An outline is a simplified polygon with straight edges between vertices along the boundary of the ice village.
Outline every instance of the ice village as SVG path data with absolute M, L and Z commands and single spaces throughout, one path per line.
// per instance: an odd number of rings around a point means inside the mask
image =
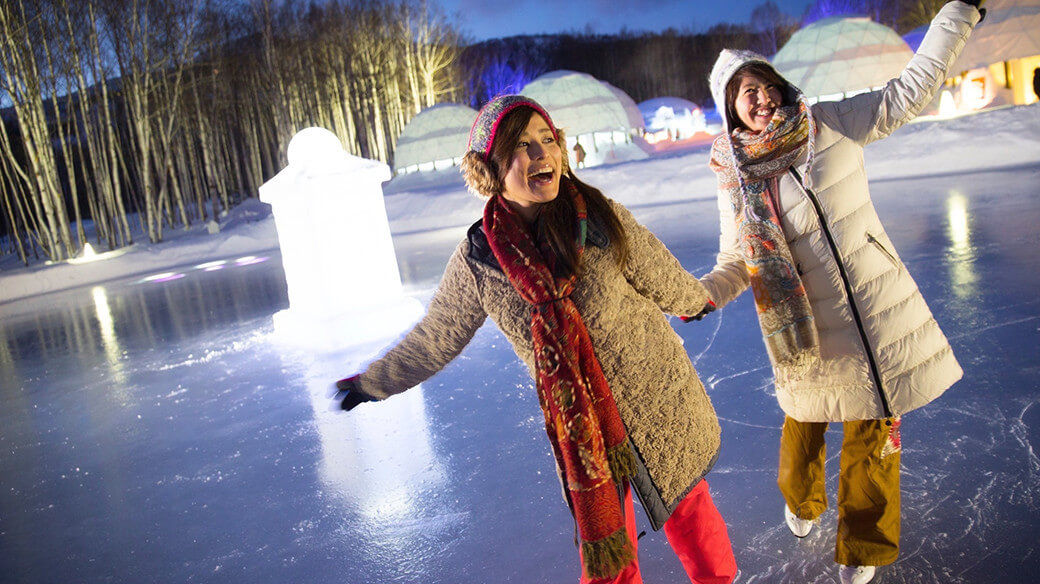
M 1040 1 L 807 0 L 732 4 L 729 24 L 697 27 L 678 3 L 667 3 L 675 28 L 510 36 L 476 36 L 460 28 L 453 7 L 510 23 L 541 10 L 631 12 L 627 1 L 499 6 L 433 0 L 3 0 L 0 17 L 0 583 L 165 583 L 803 583 L 956 584 L 1037 582 L 1040 555 Z

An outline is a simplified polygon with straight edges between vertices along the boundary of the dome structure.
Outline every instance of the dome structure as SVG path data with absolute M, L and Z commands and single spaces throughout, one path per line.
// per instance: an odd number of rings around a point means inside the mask
M 605 81 L 600 82 L 611 91 L 622 105 L 625 111 L 629 128 L 636 129 L 644 129 L 644 119 L 635 101 L 623 90 Z
M 555 124 L 573 136 L 597 132 L 620 131 L 626 132 L 633 128 L 628 112 L 622 102 L 610 87 L 588 74 L 565 70 L 558 70 L 538 77 L 525 86 L 521 93 L 533 99 L 542 105 L 552 117 Z
M 588 74 L 566 70 L 559 70 L 542 75 L 532 81 L 520 92 L 541 104 L 551 116 L 555 125 L 566 132 L 568 150 L 574 153 L 573 165 L 578 168 L 612 162 L 647 158 L 646 145 L 640 136 L 643 125 L 642 118 L 633 100 L 621 90 Z
M 800 89 L 811 100 L 834 100 L 882 86 L 902 72 L 913 54 L 906 42 L 892 29 L 863 17 L 833 17 L 817 21 L 797 31 L 772 59 L 773 66 L 788 80 Z
M 911 50 L 916 52 L 920 45 L 930 25 L 929 24 L 925 24 L 914 29 L 902 36 L 903 40 L 907 43 Z
M 689 136 L 695 133 L 707 131 L 704 113 L 698 105 L 686 99 L 675 97 L 660 97 L 641 102 L 638 106 L 644 121 L 644 125 L 648 134 L 656 135 L 662 132 L 670 134 L 672 140 L 678 140 Z
M 1020 59 L 1040 55 L 1040 0 L 988 0 L 985 5 L 987 12 L 986 17 L 973 32 L 952 69 L 956 72 L 989 65 L 993 63 Z
M 955 81 L 961 95 L 961 109 L 975 109 L 1004 104 L 1024 105 L 1034 103 L 1040 98 L 1033 86 L 1033 79 L 1040 67 L 1040 0 L 988 0 L 985 5 L 988 14 L 972 33 L 959 57 L 951 68 L 951 74 L 961 74 Z
M 470 130 L 478 112 L 468 106 L 450 103 L 445 103 L 432 106 L 422 111 L 409 121 L 398 139 L 394 155 L 394 170 L 395 174 L 444 169 L 456 165 L 465 153 Z

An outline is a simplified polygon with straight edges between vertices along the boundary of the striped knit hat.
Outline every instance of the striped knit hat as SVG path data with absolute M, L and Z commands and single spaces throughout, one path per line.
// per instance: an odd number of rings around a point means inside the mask
M 506 114 L 520 106 L 527 106 L 536 110 L 546 121 L 553 133 L 554 137 L 558 138 L 558 132 L 550 117 L 543 107 L 533 100 L 523 95 L 502 95 L 491 100 L 479 112 L 470 131 L 468 147 L 469 152 L 477 152 L 486 163 L 489 158 L 491 149 L 499 124 Z

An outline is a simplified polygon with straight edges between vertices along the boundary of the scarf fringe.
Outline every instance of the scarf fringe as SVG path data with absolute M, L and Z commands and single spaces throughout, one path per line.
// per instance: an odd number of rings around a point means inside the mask
M 782 381 L 799 381 L 805 379 L 820 361 L 820 355 L 819 346 L 806 348 L 790 356 L 787 360 L 777 363 L 777 367 L 778 373 L 781 373 Z
M 604 538 L 594 541 L 581 541 L 581 552 L 586 573 L 591 578 L 611 578 L 617 576 L 621 570 L 631 563 L 635 557 L 624 526 L 618 530 Z
M 607 450 L 607 455 L 610 471 L 615 482 L 620 482 L 622 478 L 633 477 L 636 473 L 637 463 L 633 452 L 627 441 L 616 446 L 612 447 Z

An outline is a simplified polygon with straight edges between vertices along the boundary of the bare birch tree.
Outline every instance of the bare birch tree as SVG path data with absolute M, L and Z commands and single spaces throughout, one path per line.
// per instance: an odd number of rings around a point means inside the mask
M 35 39 L 46 33 L 48 20 L 47 5 L 27 2 L 23 0 L 13 0 L 0 3 L 0 66 L 3 76 L 0 80 L 4 91 L 10 97 L 22 133 L 21 142 L 26 157 L 25 168 L 15 159 L 13 149 L 5 150 L 11 167 L 22 168 L 18 175 L 28 182 L 35 214 L 44 220 L 37 224 L 38 241 L 47 256 L 54 260 L 68 258 L 73 252 L 63 193 L 58 178 L 57 164 L 52 147 L 44 104 L 45 71 L 41 67 Z

